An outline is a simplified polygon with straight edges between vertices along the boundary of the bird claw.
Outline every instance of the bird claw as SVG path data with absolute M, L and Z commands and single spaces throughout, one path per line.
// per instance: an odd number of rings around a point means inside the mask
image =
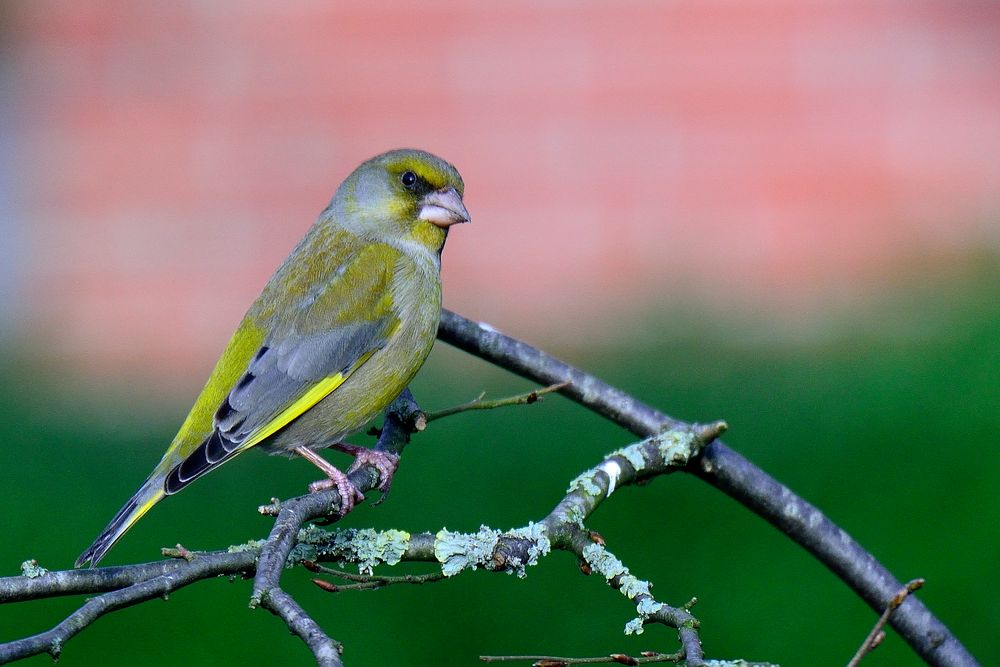
M 349 479 L 347 475 L 339 470 L 334 468 L 336 474 L 330 473 L 329 478 L 316 481 L 310 484 L 308 488 L 310 493 L 316 493 L 332 489 L 336 489 L 341 499 L 340 518 L 342 518 L 352 511 L 356 503 L 364 501 L 365 497 Z
M 354 457 L 354 462 L 348 470 L 347 474 L 366 466 L 370 466 L 378 472 L 380 482 L 376 488 L 381 492 L 381 497 L 372 505 L 377 505 L 384 501 L 390 490 L 393 478 L 399 464 L 399 456 L 394 454 L 345 443 L 335 443 L 331 447 Z

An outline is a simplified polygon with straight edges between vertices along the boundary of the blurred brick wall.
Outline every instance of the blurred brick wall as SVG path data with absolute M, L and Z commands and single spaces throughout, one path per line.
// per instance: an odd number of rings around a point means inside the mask
M 992 2 L 606 2 L 507 3 L 21 2 L 5 12 L 15 135 L 2 143 L 15 173 L 22 327 L 55 354 L 109 371 L 203 372 L 259 288 L 354 166 L 376 152 L 399 146 L 427 147 L 457 164 L 465 177 L 474 224 L 455 230 L 445 254 L 446 304 L 526 335 L 597 335 L 617 318 L 698 297 L 731 308 L 807 312 L 863 294 L 916 256 L 944 265 L 975 247 L 1000 245 L 1000 4 Z

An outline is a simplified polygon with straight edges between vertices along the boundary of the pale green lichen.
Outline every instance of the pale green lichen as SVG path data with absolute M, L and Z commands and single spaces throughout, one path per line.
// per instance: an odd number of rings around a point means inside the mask
M 610 456 L 620 456 L 626 459 L 637 473 L 646 467 L 646 463 L 643 451 L 643 446 L 649 441 L 642 441 L 613 452 Z
M 382 563 L 389 565 L 395 565 L 399 563 L 408 545 L 410 537 L 409 533 L 397 530 L 376 531 L 372 529 L 357 530 L 352 543 L 360 574 L 371 575 L 374 567 Z
M 520 578 L 526 577 L 526 567 L 536 565 L 540 558 L 548 554 L 551 550 L 551 543 L 547 536 L 547 531 L 543 524 L 529 522 L 527 527 L 509 530 L 505 536 L 528 540 L 530 544 L 528 548 L 528 559 L 526 563 L 516 562 L 509 563 L 508 572 L 514 574 Z
M 645 618 L 657 613 L 664 608 L 664 604 L 656 601 L 650 597 L 644 597 L 637 605 L 637 610 L 639 614 Z
M 604 576 L 606 580 L 610 580 L 617 576 L 628 573 L 628 570 L 621 561 L 599 544 L 594 543 L 588 545 L 583 549 L 582 554 L 585 560 L 591 567 L 595 571 Z
M 559 522 L 569 526 L 575 526 L 581 529 L 584 529 L 584 522 L 586 515 L 582 507 L 573 503 L 561 516 Z
M 649 596 L 648 590 L 649 586 L 647 582 L 640 582 L 645 589 L 645 595 L 639 601 L 636 606 L 638 617 L 633 619 L 626 624 L 624 629 L 625 635 L 638 635 L 644 633 L 644 626 L 646 622 L 652 615 L 657 613 L 664 607 L 663 603 L 656 602 L 653 598 Z
M 649 582 L 631 575 L 627 567 L 604 547 L 595 543 L 585 546 L 582 552 L 583 557 L 593 570 L 601 574 L 609 581 L 618 576 L 618 590 L 630 600 L 634 601 L 639 598 L 636 607 L 639 616 L 626 624 L 624 630 L 626 634 L 642 634 L 644 630 L 644 623 L 653 614 L 657 613 L 663 608 L 663 604 L 655 601 L 651 596 Z
M 603 492 L 603 487 L 599 484 L 596 476 L 599 469 L 594 468 L 587 471 L 572 480 L 567 490 L 567 493 L 572 493 L 576 491 L 580 491 L 590 496 L 600 496 Z
M 640 618 L 635 618 L 626 623 L 624 630 L 624 634 L 629 635 L 638 635 L 643 634 L 644 630 L 643 620 Z
M 700 444 L 692 432 L 683 430 L 671 430 L 657 435 L 652 438 L 666 465 L 682 466 L 686 464 L 690 458 L 700 450 Z
M 528 526 L 511 530 L 504 533 L 486 526 L 481 526 L 479 531 L 473 534 L 454 532 L 443 529 L 435 534 L 434 551 L 435 556 L 442 566 L 442 571 L 445 576 L 453 576 L 465 569 L 475 569 L 488 566 L 492 570 L 498 570 L 502 565 L 502 571 L 522 578 L 526 576 L 526 567 L 536 565 L 539 559 L 551 551 L 551 544 L 544 525 L 529 522 Z M 523 562 L 518 558 L 503 559 L 503 554 L 497 554 L 497 548 L 502 538 L 525 540 L 529 542 L 527 553 L 527 561 Z
M 45 568 L 40 566 L 35 558 L 24 561 L 21 565 L 21 575 L 27 578 L 38 578 L 50 572 Z
M 650 587 L 647 581 L 641 580 L 628 573 L 626 567 L 626 573 L 620 579 L 620 590 L 628 599 L 633 600 L 640 595 L 650 596 Z
M 236 545 L 232 545 L 227 548 L 228 553 L 235 553 L 253 551 L 259 551 L 265 543 L 265 540 L 250 540 L 248 542 Z
M 404 531 L 394 530 L 377 531 L 373 529 L 325 531 L 312 524 L 299 531 L 298 542 L 289 555 L 287 565 L 290 567 L 305 560 L 316 561 L 323 559 L 333 559 L 340 563 L 357 563 L 360 573 L 370 575 L 375 567 L 383 563 L 390 565 L 398 564 L 409 545 L 410 534 Z
M 311 524 L 299 530 L 296 544 L 291 550 L 286 560 L 286 567 L 292 567 L 303 561 L 319 561 L 321 554 L 331 554 L 339 539 L 347 539 L 341 534 L 346 531 L 325 531 Z
M 448 531 L 445 527 L 435 535 L 434 550 L 435 558 L 441 563 L 443 574 L 448 577 L 453 576 L 467 568 L 476 569 L 492 561 L 493 552 L 501 533 L 482 525 L 477 533 L 469 534 Z

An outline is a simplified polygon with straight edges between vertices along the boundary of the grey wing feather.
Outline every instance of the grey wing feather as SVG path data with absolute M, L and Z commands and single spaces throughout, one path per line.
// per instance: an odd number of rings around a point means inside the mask
M 166 494 L 176 493 L 202 475 L 220 465 L 238 452 L 242 443 L 260 427 L 265 425 L 283 409 L 296 400 L 311 385 L 327 376 L 350 369 L 367 353 L 384 346 L 390 327 L 390 319 L 340 328 L 336 330 L 306 335 L 288 335 L 279 341 L 263 345 L 215 414 L 215 430 L 197 448 L 169 472 L 163 484 Z
M 310 334 L 293 334 L 271 344 L 267 340 L 215 414 L 216 429 L 230 442 L 239 443 L 270 420 L 296 399 L 311 385 L 326 377 L 350 368 L 365 354 L 384 345 L 388 334 L 390 317 L 371 322 L 349 325 L 333 330 Z

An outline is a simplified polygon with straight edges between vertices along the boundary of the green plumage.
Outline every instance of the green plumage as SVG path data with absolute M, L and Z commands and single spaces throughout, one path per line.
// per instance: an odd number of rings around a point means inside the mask
M 341 185 L 330 204 L 266 285 L 232 337 L 180 430 L 147 480 L 76 564 L 96 563 L 123 533 L 158 501 L 249 448 L 259 445 L 271 452 L 290 454 L 295 447 L 322 448 L 362 428 L 404 389 L 423 363 L 435 339 L 441 308 L 440 256 L 449 224 L 469 219 L 461 202 L 463 183 L 454 167 L 422 151 L 399 150 L 380 155 L 359 166 Z

